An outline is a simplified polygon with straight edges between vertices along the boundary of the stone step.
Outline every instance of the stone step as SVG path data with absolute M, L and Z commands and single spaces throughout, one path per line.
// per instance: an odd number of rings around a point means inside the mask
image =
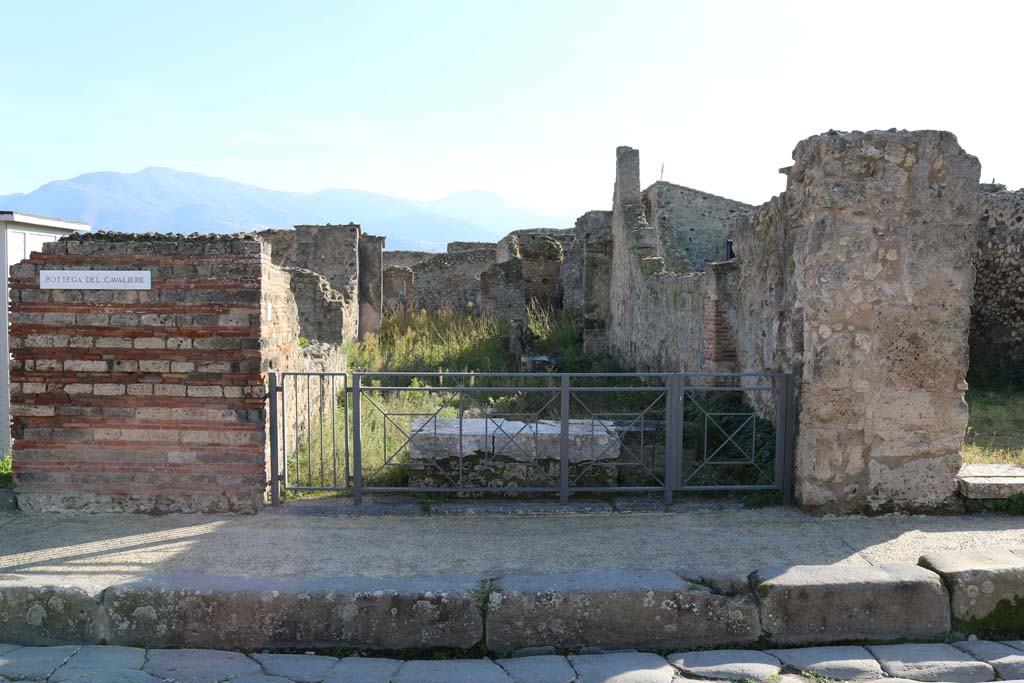
M 1024 492 L 1024 466 L 1009 464 L 979 464 L 964 465 L 959 474 L 958 479 L 960 492 L 965 498 L 979 500 L 1005 499 Z

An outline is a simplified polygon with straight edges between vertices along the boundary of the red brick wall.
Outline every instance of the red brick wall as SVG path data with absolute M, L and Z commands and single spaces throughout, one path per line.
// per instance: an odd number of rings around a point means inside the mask
M 23 510 L 69 509 L 171 511 L 255 511 L 262 502 L 265 486 L 265 388 L 261 365 L 290 349 L 281 331 L 268 351 L 261 350 L 262 278 L 268 261 L 263 243 L 253 238 L 110 235 L 100 233 L 61 240 L 11 269 L 11 383 L 16 487 Z M 151 270 L 152 290 L 40 290 L 38 273 L 41 268 Z
M 705 367 L 714 372 L 736 372 L 737 355 L 732 334 L 727 317 L 719 304 L 719 300 L 714 298 L 709 294 L 704 295 L 704 347 Z

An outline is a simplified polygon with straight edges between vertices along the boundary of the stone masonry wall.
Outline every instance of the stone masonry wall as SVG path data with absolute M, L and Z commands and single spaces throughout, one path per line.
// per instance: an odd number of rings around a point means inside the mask
M 611 229 L 612 211 L 592 211 L 577 219 L 576 228 L 587 227 L 577 237 L 583 242 L 583 293 L 583 343 L 585 352 L 592 355 L 609 355 L 608 332 L 611 316 L 611 292 L 613 239 Z
M 552 290 L 553 304 L 571 312 L 581 313 L 583 308 L 583 244 L 578 226 L 570 229 L 538 228 L 517 230 L 510 233 L 497 243 L 497 254 L 496 259 L 499 263 L 521 255 L 522 250 L 530 248 L 534 243 L 542 238 L 554 239 L 562 247 L 562 258 L 558 273 L 556 287 Z M 535 290 L 542 286 L 541 281 L 549 278 L 545 269 L 545 273 L 535 273 L 528 267 L 525 273 L 527 283 L 532 283 Z M 586 216 L 610 212 L 589 212 Z
M 497 249 L 497 243 L 491 242 L 476 242 L 456 241 L 447 243 L 446 252 L 450 254 L 465 251 L 470 251 L 482 249 Z
M 668 273 L 657 230 L 647 223 L 639 180 L 639 158 L 635 149 L 619 148 L 610 243 L 593 239 L 585 244 L 585 345 L 596 350 L 604 338 L 609 352 L 627 369 L 640 370 L 793 372 L 797 377 L 798 419 L 795 472 L 798 498 L 806 508 L 835 512 L 945 509 L 953 504 L 966 418 L 965 389 L 970 311 L 974 290 L 973 256 L 978 228 L 978 161 L 960 148 L 952 134 L 933 131 L 871 132 L 813 136 L 797 145 L 785 193 L 741 218 L 735 229 L 735 261 L 708 265 L 706 273 L 689 275 Z M 753 404 L 769 415 L 775 405 L 769 395 L 748 392 Z
M 609 299 L 609 316 L 606 327 L 609 353 L 624 367 L 638 371 L 698 371 L 703 367 L 704 317 L 703 274 L 680 275 L 666 272 L 664 259 L 658 255 L 658 232 L 646 223 L 640 188 L 638 151 L 627 147 L 617 149 L 617 164 L 611 228 L 612 235 L 611 276 L 608 283 Z
M 330 287 L 330 283 L 321 274 L 300 268 L 285 268 L 290 278 L 290 289 L 297 306 L 299 326 L 299 335 L 308 339 L 331 344 L 337 344 L 356 339 L 358 332 L 358 312 L 355 302 L 346 300 L 342 294 Z
M 978 225 L 978 247 L 975 259 L 977 276 L 972 314 L 970 350 L 972 367 L 1000 369 L 1009 366 L 1024 366 L 1024 189 L 1012 193 L 998 186 L 983 186 L 984 190 L 980 196 L 980 217 Z
M 978 212 L 978 161 L 963 151 L 952 134 L 934 131 L 873 132 L 817 135 L 797 145 L 785 194 L 757 210 L 736 232 L 737 258 L 742 269 L 736 336 L 741 369 L 793 370 L 797 373 L 799 397 L 796 460 L 797 495 L 804 507 L 836 512 L 938 509 L 953 503 L 967 414 L 964 401 L 969 317 L 974 285 L 973 253 Z
M 493 264 L 480 275 L 480 311 L 482 315 L 509 320 L 523 320 L 528 302 L 526 287 L 523 275 L 523 261 L 517 257 L 509 260 Z
M 106 235 L 77 235 L 44 246 L 44 251 L 11 268 L 12 413 L 14 417 L 14 469 L 20 504 L 24 510 L 255 511 L 264 493 L 264 386 L 261 374 L 261 275 L 264 243 L 254 238 Z M 40 290 L 40 269 L 119 269 L 152 271 L 152 290 Z
M 359 339 L 364 339 L 368 334 L 379 335 L 383 310 L 383 250 L 385 242 L 384 237 L 362 234 L 359 241 L 358 249 L 359 335 Z
M 495 250 L 491 248 L 437 254 L 425 261 L 413 266 L 414 277 L 415 305 L 417 310 L 437 310 L 448 308 L 459 311 L 471 310 L 476 311 L 479 306 L 480 274 L 495 262 Z
M 705 271 L 707 263 L 726 260 L 726 244 L 737 221 L 754 207 L 743 203 L 659 180 L 644 191 L 642 196 L 647 223 L 658 232 L 660 254 L 665 260 L 666 270 L 679 273 Z
M 414 301 L 414 275 L 411 268 L 390 266 L 385 268 L 383 276 L 383 308 L 384 312 L 397 310 L 406 311 L 411 311 Z
M 266 230 L 259 232 L 259 236 L 271 244 L 273 263 L 279 266 L 303 268 L 320 274 L 327 278 L 333 288 L 351 301 L 358 300 L 359 244 L 361 233 L 360 226 L 353 224 L 329 225 L 297 225 L 293 230 Z
M 383 253 L 383 261 L 385 269 L 393 267 L 401 267 L 410 268 L 437 255 L 437 252 L 410 251 L 398 250 L 385 250 Z

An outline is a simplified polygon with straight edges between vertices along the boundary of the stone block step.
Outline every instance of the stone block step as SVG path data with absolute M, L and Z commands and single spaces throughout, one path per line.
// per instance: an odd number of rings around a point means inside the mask
M 960 494 L 969 499 L 982 500 L 1006 499 L 1024 492 L 1024 466 L 1008 464 L 967 464 L 961 469 L 958 478 Z

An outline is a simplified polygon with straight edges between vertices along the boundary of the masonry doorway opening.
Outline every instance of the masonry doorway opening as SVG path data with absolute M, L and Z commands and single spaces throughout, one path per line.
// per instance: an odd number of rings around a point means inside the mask
M 351 495 L 359 506 L 365 493 L 413 493 L 473 496 L 486 494 L 556 496 L 564 503 L 574 494 L 641 493 L 662 495 L 668 503 L 679 493 L 723 491 L 743 492 L 776 491 L 788 503 L 792 486 L 792 444 L 794 417 L 793 376 L 781 373 L 354 373 L 280 373 L 270 376 L 271 498 L 276 505 L 285 497 L 330 493 Z

